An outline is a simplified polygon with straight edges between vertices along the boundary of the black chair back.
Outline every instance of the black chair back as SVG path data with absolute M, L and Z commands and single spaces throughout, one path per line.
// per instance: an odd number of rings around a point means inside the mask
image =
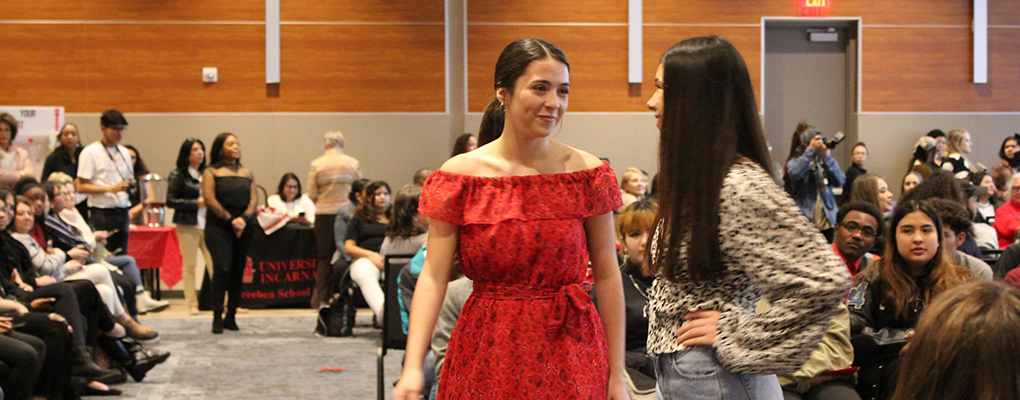
M 398 285 L 398 278 L 404 266 L 413 258 L 415 254 L 393 254 L 384 256 L 384 267 L 385 275 L 383 288 L 384 294 L 384 304 L 381 324 L 382 328 L 379 345 L 377 361 L 377 398 L 381 400 L 385 399 L 384 370 L 384 357 L 389 349 L 402 350 L 406 348 L 407 336 L 403 331 L 399 300 Z

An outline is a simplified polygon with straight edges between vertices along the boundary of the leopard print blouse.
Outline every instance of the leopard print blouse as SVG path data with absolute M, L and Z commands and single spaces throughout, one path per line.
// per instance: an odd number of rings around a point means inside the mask
M 793 200 L 754 162 L 741 162 L 733 165 L 724 180 L 721 195 L 719 234 L 724 270 L 716 280 L 699 284 L 693 283 L 685 267 L 686 243 L 680 246 L 681 271 L 674 283 L 660 276 L 653 284 L 647 309 L 649 324 L 648 351 L 653 354 L 665 354 L 685 350 L 678 340 L 677 332 L 683 323 L 685 314 L 701 309 L 722 310 L 714 346 L 722 366 L 733 372 L 748 374 L 789 374 L 797 370 L 809 357 L 823 336 L 831 318 L 837 313 L 837 304 L 845 297 L 850 284 L 849 273 L 825 239 L 796 206 Z M 763 296 L 772 303 L 772 309 L 760 314 L 754 314 L 755 302 Z M 651 254 L 655 254 L 656 231 Z

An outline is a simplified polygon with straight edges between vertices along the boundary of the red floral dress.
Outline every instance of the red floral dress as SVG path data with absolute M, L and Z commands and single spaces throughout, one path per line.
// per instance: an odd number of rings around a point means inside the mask
M 619 207 L 622 201 L 615 175 L 606 163 L 593 169 L 561 174 L 501 177 L 477 177 L 437 170 L 426 181 L 419 210 L 426 216 L 460 226 L 459 255 L 465 275 L 473 280 L 473 293 L 464 306 L 450 340 L 440 377 L 438 399 L 605 399 L 607 394 L 608 372 L 607 348 L 600 319 L 582 283 L 589 261 L 583 222 L 588 217 L 607 213 Z

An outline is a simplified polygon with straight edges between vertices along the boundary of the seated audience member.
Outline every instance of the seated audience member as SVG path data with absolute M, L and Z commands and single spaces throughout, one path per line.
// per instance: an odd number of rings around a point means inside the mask
M 624 287 L 625 315 L 626 321 L 625 361 L 629 374 L 640 373 L 651 379 L 655 378 L 654 361 L 647 353 L 646 346 L 648 331 L 648 320 L 644 312 L 648 299 L 648 291 L 655 278 L 646 259 L 647 244 L 650 239 L 659 205 L 645 198 L 625 207 L 618 217 L 617 229 L 618 241 L 621 245 L 620 251 L 623 258 L 621 270 Z
M 301 192 L 301 184 L 297 176 L 293 173 L 287 172 L 281 179 L 278 186 L 278 192 L 268 197 L 267 202 L 268 206 L 278 210 L 286 211 L 291 222 L 297 223 L 303 225 L 310 226 L 314 224 L 316 211 L 314 202 Z
M 23 196 L 30 200 L 34 206 L 36 223 L 30 235 L 43 249 L 48 250 L 48 245 L 43 228 L 45 215 L 49 212 L 50 205 L 44 189 L 40 183 L 33 177 L 27 177 L 18 181 L 15 186 L 15 192 L 19 195 Z
M 931 163 L 929 163 L 933 172 L 942 169 L 942 167 L 945 162 L 945 157 L 947 153 L 947 135 L 941 129 L 935 129 L 928 132 L 926 136 L 932 138 L 936 143 L 936 150 L 933 156 Z
M 999 248 L 1005 248 L 1015 242 L 1017 230 L 1020 229 L 1020 175 L 1016 175 L 1010 181 L 1006 202 L 999 207 L 996 211 L 993 226 L 997 232 Z
M 890 239 L 884 256 L 854 278 L 857 285 L 851 290 L 847 303 L 851 316 L 851 341 L 854 347 L 854 365 L 860 367 L 857 389 L 863 399 L 888 399 L 895 388 L 895 380 L 902 361 L 898 353 L 907 342 L 906 335 L 913 330 L 924 307 L 940 294 L 971 279 L 971 273 L 964 268 L 950 263 L 944 255 L 945 247 L 942 223 L 935 209 L 926 203 L 906 199 L 898 206 L 892 217 Z
M 457 138 L 453 147 L 451 158 L 461 154 L 469 152 L 475 150 L 478 146 L 478 142 L 477 138 L 473 135 L 469 133 L 464 133 Z
M 866 146 L 863 142 L 859 142 L 852 148 L 852 164 L 845 172 L 846 178 L 839 203 L 843 204 L 851 201 L 850 197 L 852 190 L 854 181 L 859 177 L 868 173 L 864 167 L 868 154 Z
M 1014 174 L 1008 164 L 1003 162 L 993 166 L 989 172 L 995 185 L 996 191 L 995 198 L 997 206 L 1005 203 L 1009 192 L 1008 186 Z
M 982 170 L 971 164 L 967 156 L 971 151 L 972 146 L 971 135 L 966 131 L 955 129 L 947 133 L 947 151 L 942 168 L 953 173 L 955 178 L 959 179 L 970 180 L 971 174 Z
M 1002 280 L 1012 271 L 1020 266 L 1020 243 L 1015 243 L 1003 249 L 999 258 L 992 267 L 994 280 Z
M 921 318 L 906 350 L 894 400 L 1010 400 L 1020 398 L 1020 359 L 1016 356 L 1020 351 L 1020 291 L 999 283 L 982 282 L 963 285 L 947 291 L 934 301 Z
M 830 150 L 824 142 L 820 131 L 801 120 L 792 136 L 790 153 L 787 159 L 784 180 L 785 189 L 792 196 L 801 212 L 819 229 L 828 241 L 832 242 L 837 207 L 832 189 L 844 186 L 845 176 L 838 163 L 830 154 Z
M 435 366 L 436 382 L 440 382 L 440 374 L 452 332 L 454 329 L 460 313 L 473 290 L 473 281 L 461 275 L 458 267 L 451 274 L 451 280 L 447 288 L 439 313 L 433 333 L 430 346 L 435 358 Z M 435 400 L 439 385 L 434 384 L 428 399 Z
M 972 183 L 977 186 L 986 188 L 986 190 L 978 192 L 974 221 L 980 223 L 993 224 L 995 217 L 995 211 L 1001 204 L 998 199 L 997 194 L 997 189 L 995 185 L 994 180 L 990 174 L 985 172 L 980 172 L 973 175 Z
M 94 232 L 86 225 L 79 227 L 72 225 L 68 220 L 83 220 L 79 215 L 65 220 L 64 215 L 77 215 L 78 211 L 73 204 L 76 194 L 71 178 L 61 173 L 56 173 L 51 176 L 52 180 L 44 185 L 52 206 L 50 214 L 46 216 L 47 237 L 54 246 L 66 253 L 81 249 L 89 253 L 82 263 L 92 263 L 98 261 L 95 252 L 98 243 L 104 243 L 109 234 L 108 232 Z M 169 302 L 162 300 L 154 300 L 144 286 L 136 260 L 132 255 L 108 255 L 102 261 L 117 268 L 122 274 L 111 274 L 118 286 L 125 287 L 120 281 L 128 281 L 124 299 L 129 309 L 135 307 L 138 313 L 159 312 L 169 308 Z M 128 296 L 133 292 L 135 296 Z
M 990 266 L 980 259 L 956 250 L 958 245 L 964 242 L 965 238 L 971 234 L 973 224 L 970 219 L 970 215 L 965 208 L 958 203 L 943 199 L 933 199 L 929 202 L 937 212 L 942 222 L 944 237 L 944 247 L 943 251 L 948 260 L 957 265 L 965 267 L 977 278 L 988 281 L 992 280 L 993 273 Z
M 875 174 L 866 174 L 859 177 L 853 187 L 850 197 L 850 201 L 862 201 L 870 203 L 879 208 L 880 212 L 884 215 L 888 214 L 891 210 L 893 206 L 893 194 L 889 189 L 887 183 L 882 178 Z
M 920 173 L 916 171 L 909 171 L 904 177 L 901 184 L 901 197 L 904 196 L 924 181 Z
M 159 335 L 151 328 L 140 325 L 129 315 L 118 294 L 117 286 L 114 282 L 109 269 L 99 264 L 82 264 L 90 257 L 90 253 L 82 247 L 76 247 L 67 252 L 54 248 L 48 251 L 41 248 L 28 233 L 34 226 L 34 216 L 33 205 L 27 198 L 18 197 L 16 201 L 15 219 L 13 223 L 8 225 L 12 237 L 18 241 L 27 251 L 32 266 L 40 278 L 48 277 L 53 278 L 45 282 L 62 282 L 66 280 L 87 280 L 94 284 L 102 297 L 104 303 L 118 322 L 130 331 L 132 337 L 142 340 L 153 340 Z
M 919 139 L 915 145 L 913 155 L 907 172 L 913 171 L 918 173 L 923 180 L 927 180 L 935 170 L 942 168 L 934 164 L 934 158 L 937 152 L 938 145 L 934 138 L 924 136 Z
M 644 198 L 648 183 L 648 178 L 646 174 L 639 169 L 634 167 L 629 167 L 624 173 L 621 179 L 620 187 L 623 204 L 619 210 L 640 199 Z
M 864 270 L 878 258 L 869 253 L 879 238 L 885 235 L 885 227 L 884 218 L 876 207 L 868 202 L 851 202 L 842 206 L 837 214 L 837 227 L 835 231 L 834 249 L 847 266 L 852 278 Z
M 12 145 L 18 133 L 18 122 L 13 116 L 5 112 L 0 112 L 0 184 L 5 184 L 10 185 L 25 177 L 33 177 L 34 173 L 27 151 L 19 147 Z
M 1003 163 L 1010 168 L 1012 174 L 1020 173 L 1020 146 L 1020 133 L 1016 133 L 1005 138 L 1000 147 L 998 154 Z
M 967 207 L 970 194 L 964 188 L 961 181 L 954 178 L 948 171 L 936 170 L 929 179 L 925 181 L 907 195 L 902 197 L 900 201 L 905 201 L 909 200 L 920 201 L 928 200 L 936 198 L 940 198 L 958 202 L 965 207 Z M 958 250 L 972 256 L 980 258 L 982 254 L 975 239 L 969 235 L 964 242 L 959 244 Z
M 385 239 L 387 226 L 390 220 L 390 189 L 388 183 L 381 181 L 376 181 L 369 184 L 365 191 L 366 195 L 364 200 L 357 209 L 346 232 L 345 244 L 345 252 L 353 260 L 350 266 L 351 279 L 358 284 L 366 301 L 376 317 L 381 317 L 383 308 L 384 296 L 379 281 L 384 264 L 383 257 L 379 254 L 382 244 Z
M 340 207 L 334 221 L 334 235 L 336 251 L 333 256 L 331 268 L 328 274 L 319 274 L 316 278 L 315 294 L 321 293 L 322 300 L 313 294 L 312 306 L 318 308 L 319 302 L 329 298 L 336 289 L 335 286 L 343 275 L 347 273 L 351 260 L 345 251 L 346 234 L 351 220 L 359 204 L 363 203 L 365 196 L 365 187 L 371 182 L 367 179 L 361 178 L 351 183 L 351 190 L 348 195 L 349 202 Z
M 433 171 L 427 168 L 422 168 L 415 173 L 412 179 L 412 184 L 422 188 L 427 178 Z
M 421 187 L 414 185 L 406 185 L 396 193 L 390 212 L 391 217 L 386 229 L 386 235 L 379 251 L 380 255 L 384 257 L 389 254 L 415 254 L 422 248 L 425 242 L 429 224 L 429 219 L 418 212 L 418 204 L 422 191 Z
M 43 367 L 43 360 L 46 356 L 46 347 L 43 341 L 33 336 L 13 331 L 12 317 L 0 317 L 0 361 L 7 367 L 6 375 L 0 374 L 0 385 L 6 398 L 26 400 L 32 397 L 36 389 L 36 384 Z M 4 306 L 4 300 L 0 300 L 0 306 Z

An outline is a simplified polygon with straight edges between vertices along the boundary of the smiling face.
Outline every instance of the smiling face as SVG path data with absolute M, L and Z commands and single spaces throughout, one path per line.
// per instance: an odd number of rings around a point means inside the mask
M 654 112 L 656 120 L 656 126 L 660 131 L 662 127 L 663 103 L 664 75 L 664 67 L 661 63 L 657 69 L 654 82 L 656 89 L 646 104 L 649 109 Z
M 644 195 L 646 191 L 648 183 L 648 177 L 642 174 L 637 174 L 632 176 L 631 176 L 625 184 L 623 190 L 628 193 L 637 197 L 640 197 Z
M 896 241 L 897 251 L 912 271 L 920 271 L 937 253 L 939 246 L 939 237 L 937 229 L 932 219 L 922 211 L 915 211 L 905 216 L 896 227 Z
M 513 133 L 525 137 L 549 137 L 552 131 L 561 120 L 567 108 L 570 84 L 568 68 L 565 64 L 552 58 L 546 58 L 531 63 L 516 81 L 512 94 L 505 88 L 498 88 L 497 97 L 503 103 L 506 110 L 506 123 Z
M 290 178 L 285 184 L 283 192 L 285 198 L 284 199 L 285 202 L 292 202 L 297 196 L 299 189 L 299 184 L 297 180 Z
M 988 198 L 990 198 L 996 194 L 996 189 L 993 177 L 989 174 L 985 174 L 980 182 L 980 186 L 988 188 L 988 193 L 984 196 L 982 196 L 982 200 L 986 202 Z
M 34 202 L 35 206 L 35 211 L 36 215 L 43 215 L 49 212 L 49 204 L 48 199 L 44 190 L 40 187 L 35 187 L 25 192 L 25 196 Z
M 193 168 L 197 168 L 204 160 L 205 155 L 204 150 L 202 144 L 195 142 L 192 147 L 191 151 L 189 155 L 189 165 Z
M 54 188 L 54 196 L 52 206 L 54 212 L 59 212 L 65 209 L 74 204 L 75 203 L 68 203 L 67 200 L 66 185 L 59 185 Z
M 15 210 L 15 228 L 18 233 L 28 233 L 33 229 L 35 214 L 32 207 L 24 203 L 18 203 Z
M 877 180 L 878 189 L 879 205 L 883 214 L 887 213 L 892 209 L 893 203 L 893 194 L 889 189 L 887 183 L 883 179 L 879 178 Z

